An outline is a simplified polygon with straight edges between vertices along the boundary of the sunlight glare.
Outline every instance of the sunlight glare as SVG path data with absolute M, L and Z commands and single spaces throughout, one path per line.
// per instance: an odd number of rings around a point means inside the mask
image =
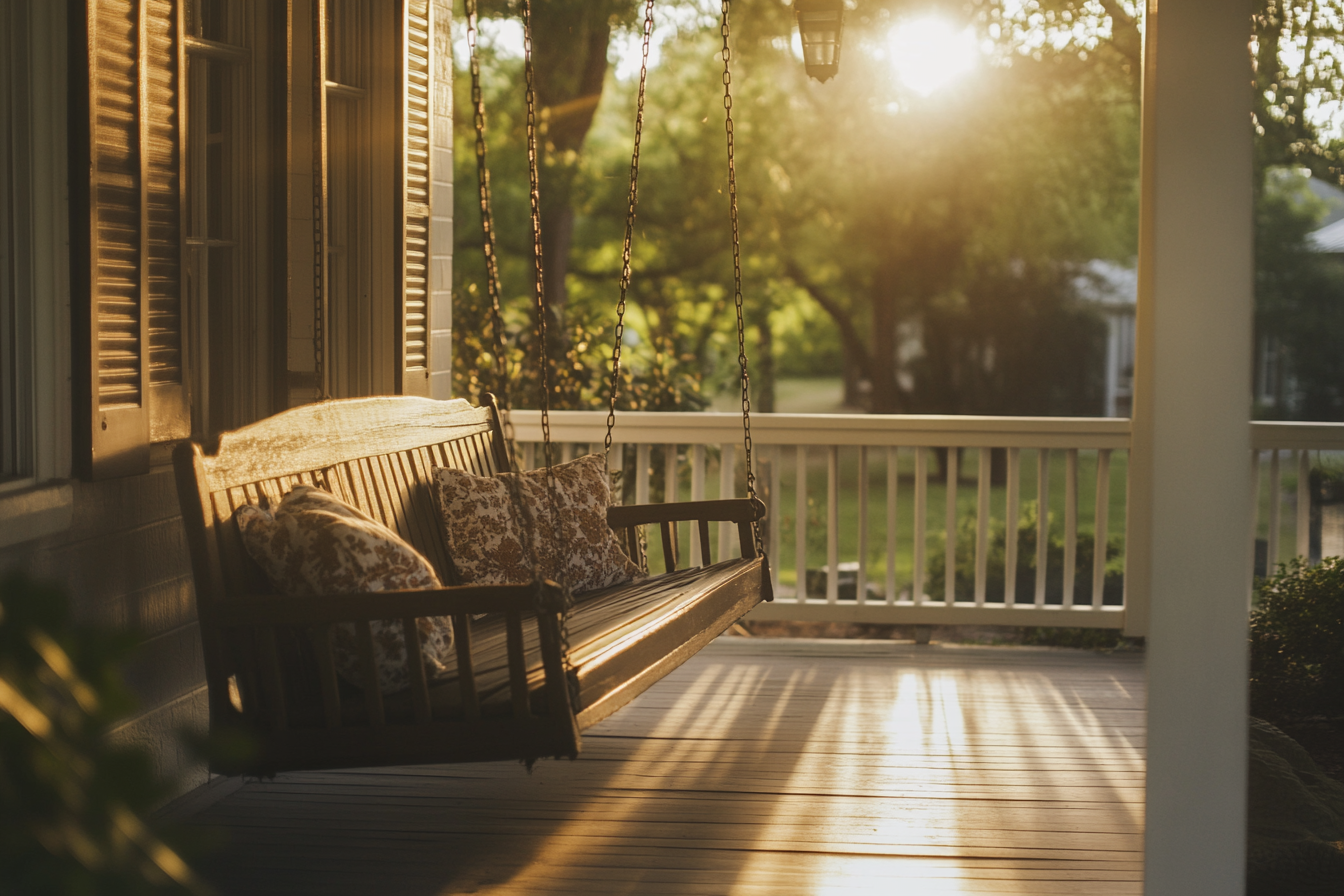
M 907 87 L 923 96 L 927 96 L 966 74 L 976 65 L 980 51 L 973 31 L 969 28 L 958 31 L 945 19 L 932 16 L 898 23 L 889 34 L 892 65 L 899 80 Z

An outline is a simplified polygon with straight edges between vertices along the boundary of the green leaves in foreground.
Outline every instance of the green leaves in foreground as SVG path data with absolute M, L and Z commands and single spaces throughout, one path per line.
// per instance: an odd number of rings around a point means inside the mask
M 64 595 L 56 588 L 36 583 L 19 572 L 0 578 L 0 807 L 0 893 L 111 896 L 126 894 L 206 892 L 179 855 L 146 826 L 144 815 L 169 794 L 156 775 L 149 756 L 142 751 L 110 744 L 107 735 L 111 726 L 130 712 L 134 705 L 116 670 L 136 646 L 135 636 L 73 624 Z
M 1325 558 L 1319 565 L 1311 566 L 1300 557 L 1280 566 L 1276 575 L 1258 581 L 1257 600 L 1250 617 L 1251 677 L 1251 713 L 1272 720 L 1315 715 L 1344 716 L 1344 558 Z

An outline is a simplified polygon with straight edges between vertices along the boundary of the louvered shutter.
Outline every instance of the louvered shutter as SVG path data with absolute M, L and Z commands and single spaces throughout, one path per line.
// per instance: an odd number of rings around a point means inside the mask
M 401 210 L 402 214 L 401 277 L 401 393 L 407 395 L 429 395 L 429 162 L 432 65 L 430 0 L 406 0 L 403 4 L 402 105 Z
M 79 105 L 87 112 L 87 130 L 78 149 L 86 154 L 88 181 L 83 193 L 87 222 L 87 280 L 79 285 L 87 290 L 87 367 L 88 396 L 79 402 L 88 412 L 87 456 L 78 457 L 84 473 L 98 479 L 147 471 L 151 437 L 164 439 L 188 435 L 182 352 L 180 213 L 177 137 L 177 42 L 175 4 L 168 0 L 87 0 L 87 95 Z

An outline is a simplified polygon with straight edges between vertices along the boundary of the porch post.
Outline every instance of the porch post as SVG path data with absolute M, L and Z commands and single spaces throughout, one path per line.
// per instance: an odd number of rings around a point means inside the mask
M 1134 607 L 1130 630 L 1147 634 L 1148 730 L 1145 891 L 1150 896 L 1243 893 L 1247 738 L 1247 535 L 1250 525 L 1249 436 L 1252 293 L 1251 93 L 1249 3 L 1220 0 L 1161 0 L 1149 0 L 1145 39 L 1139 285 L 1130 505 Z

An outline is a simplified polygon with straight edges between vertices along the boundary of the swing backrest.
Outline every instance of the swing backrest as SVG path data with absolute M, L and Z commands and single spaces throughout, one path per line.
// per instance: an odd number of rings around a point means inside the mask
M 197 443 L 183 444 L 175 454 L 178 489 L 193 565 L 212 704 L 227 693 L 227 679 L 237 672 L 235 652 L 211 625 L 212 611 L 231 600 L 273 592 L 272 586 L 244 548 L 233 516 L 240 505 L 259 502 L 263 494 L 274 505 L 297 484 L 315 485 L 325 489 L 397 532 L 432 563 L 444 584 L 459 584 L 442 535 L 442 524 L 431 492 L 431 467 L 454 467 L 487 476 L 508 469 L 498 410 L 492 403 L 477 409 L 464 400 L 440 401 L 417 397 L 387 396 L 331 401 L 296 408 L 224 435 L 208 450 Z

